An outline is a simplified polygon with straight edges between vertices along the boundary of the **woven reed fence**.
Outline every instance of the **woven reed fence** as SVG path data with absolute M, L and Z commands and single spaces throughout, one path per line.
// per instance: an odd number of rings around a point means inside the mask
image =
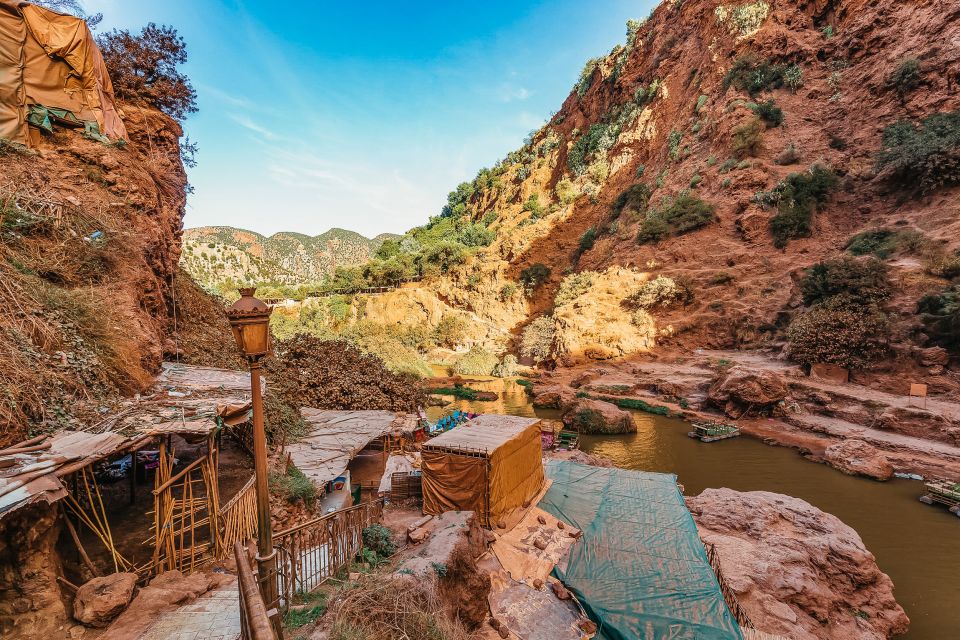
M 735 594 L 726 581 L 721 566 L 719 555 L 716 550 L 715 545 L 701 540 L 705 547 L 708 559 L 718 580 L 722 593 L 727 604 L 737 623 L 744 629 L 754 629 L 754 626 L 747 613 L 741 606 Z
M 255 483 L 255 476 L 252 476 L 240 491 L 227 502 L 220 510 L 220 539 L 217 557 L 222 560 L 228 556 L 232 551 L 236 542 L 245 543 L 257 534 L 257 509 Z

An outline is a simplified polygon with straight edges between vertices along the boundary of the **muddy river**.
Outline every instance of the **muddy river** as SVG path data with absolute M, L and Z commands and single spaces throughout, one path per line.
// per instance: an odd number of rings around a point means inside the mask
M 728 487 L 740 491 L 765 490 L 798 497 L 839 518 L 858 532 L 868 549 L 876 556 L 879 565 L 894 581 L 896 598 L 911 619 L 910 632 L 901 638 L 913 640 L 943 640 L 960 636 L 960 520 L 943 508 L 925 505 L 916 500 L 924 491 L 920 482 L 896 479 L 885 483 L 848 476 L 824 465 L 807 461 L 791 449 L 769 446 L 747 436 L 705 445 L 686 436 L 689 427 L 683 421 L 632 411 L 639 432 L 622 436 L 589 436 L 581 439 L 582 450 L 608 457 L 619 467 L 676 474 L 690 496 L 710 487 Z M 492 402 L 457 401 L 453 406 L 474 412 L 557 418 L 557 411 L 534 409 L 520 384 L 494 379 L 474 387 L 501 392 L 500 400 Z M 433 407 L 427 413 L 433 419 L 448 409 Z

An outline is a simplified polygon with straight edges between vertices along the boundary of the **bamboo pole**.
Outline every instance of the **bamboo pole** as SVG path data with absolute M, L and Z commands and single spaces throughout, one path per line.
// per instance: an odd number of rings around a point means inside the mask
M 77 548 L 83 562 L 94 577 L 99 577 L 99 572 L 85 550 L 80 540 L 77 532 L 62 503 L 58 506 L 60 506 L 61 513 L 64 519 L 69 533 L 74 543 Z

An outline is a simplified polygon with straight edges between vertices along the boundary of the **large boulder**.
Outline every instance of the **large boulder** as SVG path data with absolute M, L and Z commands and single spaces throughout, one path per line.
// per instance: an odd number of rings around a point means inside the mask
M 582 434 L 616 434 L 637 432 L 637 428 L 630 413 L 621 409 L 612 403 L 584 398 L 579 398 L 567 409 L 562 418 L 565 425 L 577 429 Z
M 884 454 L 877 448 L 861 440 L 851 439 L 832 445 L 825 450 L 824 459 L 831 466 L 850 475 L 861 475 L 881 481 L 889 480 L 893 476 L 894 468 Z
M 73 605 L 73 617 L 78 621 L 88 626 L 104 628 L 125 609 L 131 601 L 137 581 L 137 575 L 133 573 L 116 573 L 105 576 L 94 578 L 81 586 L 76 593 Z
M 788 384 L 777 374 L 768 370 L 750 368 L 742 366 L 735 366 L 719 376 L 709 390 L 708 399 L 716 406 L 723 409 L 728 416 L 738 418 L 748 411 L 777 410 L 779 404 L 789 396 Z
M 539 408 L 544 408 L 563 409 L 574 401 L 574 392 L 568 387 L 558 384 L 553 384 L 542 387 L 534 387 L 533 406 Z
M 948 366 L 950 359 L 949 351 L 939 346 L 922 349 L 919 354 L 919 360 L 921 365 L 926 367 L 941 366 Z
M 707 490 L 686 500 L 704 542 L 715 545 L 726 581 L 758 630 L 796 640 L 883 640 L 907 631 L 909 619 L 894 598 L 892 580 L 882 572 L 856 532 L 837 518 L 797 498 L 768 492 L 740 492 L 723 488 Z

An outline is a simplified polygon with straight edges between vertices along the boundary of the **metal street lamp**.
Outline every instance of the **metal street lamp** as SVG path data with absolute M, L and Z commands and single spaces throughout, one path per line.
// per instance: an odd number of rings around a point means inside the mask
M 258 519 L 258 560 L 260 589 L 268 610 L 276 610 L 278 603 L 276 576 L 276 552 L 273 547 L 267 468 L 267 454 L 260 372 L 262 359 L 271 351 L 272 343 L 268 322 L 273 308 L 254 297 L 256 287 L 239 288 L 241 298 L 226 311 L 237 346 L 248 361 L 251 377 L 254 438 L 255 479 Z

